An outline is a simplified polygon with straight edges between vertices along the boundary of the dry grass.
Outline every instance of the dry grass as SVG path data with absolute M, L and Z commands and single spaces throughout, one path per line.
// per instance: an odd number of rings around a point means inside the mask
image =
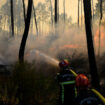
M 6 78 L 2 76 L 2 78 L 0 75 L 0 80 L 2 79 L 0 87 L 0 101 L 2 105 L 45 105 L 52 105 L 56 104 L 57 92 L 58 90 L 55 78 L 56 74 L 55 76 L 54 72 L 58 72 L 56 71 L 57 69 L 53 67 L 50 70 L 51 66 L 47 65 L 44 66 L 48 69 L 45 71 L 39 70 L 41 71 L 36 70 L 35 66 L 32 65 L 27 63 L 25 63 L 21 65 L 20 64 L 16 64 L 13 69 L 13 74 L 12 72 L 11 76 L 6 77 Z M 53 74 L 51 75 L 52 72 Z M 53 72 L 52 70 L 53 68 Z
M 49 64 L 42 62 L 39 63 L 35 62 L 32 64 L 28 64 L 26 61 L 25 63 L 21 65 L 18 63 L 14 64 L 13 70 L 12 74 L 8 76 L 2 75 L 0 75 L 0 105 L 54 105 L 58 104 L 56 103 L 58 96 L 58 91 L 59 93 L 58 86 L 56 80 L 56 74 L 59 70 L 59 69 Z M 68 57 L 66 53 L 66 57 L 62 55 L 61 58 L 58 57 L 58 59 L 61 59 L 68 58 L 70 61 L 70 66 L 78 73 L 84 73 L 87 75 L 89 75 L 89 66 L 87 57 L 82 54 L 78 55 L 73 55 L 72 59 L 68 54 Z M 104 76 L 105 72 L 105 56 L 103 55 L 102 57 L 98 58 L 97 59 L 98 72 L 100 76 L 101 81 L 104 80 L 105 80 Z M 101 86 L 101 91 L 104 96 L 105 96 L 105 90 L 104 92 L 105 87 L 105 83 L 102 83 Z

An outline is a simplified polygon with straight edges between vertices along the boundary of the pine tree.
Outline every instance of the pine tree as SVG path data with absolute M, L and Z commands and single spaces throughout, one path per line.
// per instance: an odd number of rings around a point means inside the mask
M 36 16 L 36 11 L 34 5 L 33 3 L 33 5 L 34 17 L 36 29 L 37 34 L 38 36 L 38 29 Z
M 100 56 L 101 43 L 101 21 L 103 16 L 102 9 L 102 0 L 100 0 L 100 14 L 99 27 L 99 43 L 98 52 L 98 56 Z
M 14 36 L 14 19 L 13 6 L 13 0 L 10 0 L 11 13 L 11 24 L 12 32 L 12 36 Z
M 26 17 L 25 12 L 25 4 L 24 0 L 22 0 L 23 4 L 23 8 L 24 20 L 24 22 Z
M 24 61 L 24 53 L 26 42 L 28 35 L 30 23 L 31 19 L 31 15 L 32 9 L 33 0 L 28 0 L 28 7 L 27 12 L 27 16 L 25 20 L 25 28 L 22 39 L 19 51 L 19 61 L 22 62 Z
M 94 51 L 93 42 L 92 37 L 91 22 L 92 17 L 91 14 L 91 0 L 83 0 L 84 8 L 85 22 L 86 33 L 87 41 L 88 54 L 89 60 L 90 69 L 91 77 L 91 82 L 95 89 L 96 88 L 98 90 L 100 90 L 99 77 L 98 76 L 96 63 Z
M 55 25 L 57 23 L 58 19 L 58 12 L 57 9 L 58 11 L 57 7 L 58 3 L 57 5 L 57 0 L 55 0 Z
M 80 0 L 78 0 L 78 27 L 79 25 L 79 8 Z

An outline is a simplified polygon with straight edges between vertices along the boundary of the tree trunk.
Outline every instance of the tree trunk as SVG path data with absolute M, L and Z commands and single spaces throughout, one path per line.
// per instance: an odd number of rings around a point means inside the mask
M 36 11 L 34 5 L 33 3 L 33 5 L 34 17 L 36 29 L 37 36 L 38 34 L 38 29 L 36 16 Z
M 24 23 L 25 21 L 26 16 L 25 13 L 25 4 L 24 0 L 22 0 L 23 4 L 23 9 L 24 19 Z
M 22 62 L 24 61 L 24 53 L 26 42 L 28 35 L 30 23 L 31 17 L 32 7 L 33 1 L 32 0 L 28 0 L 28 7 L 27 12 L 27 16 L 25 20 L 25 28 L 22 39 L 19 51 L 19 61 Z
M 100 0 L 100 14 L 99 27 L 99 41 L 98 52 L 98 56 L 100 56 L 101 43 L 101 21 L 103 16 L 102 9 L 102 0 Z
M 63 0 L 63 4 L 64 12 L 64 24 L 65 22 L 65 0 Z
M 94 4 L 93 0 L 92 1 L 92 17 L 94 20 Z
M 99 79 L 97 71 L 97 69 L 95 57 L 93 44 L 92 35 L 91 24 L 91 20 L 92 16 L 91 15 L 91 0 L 83 0 L 84 6 L 85 23 L 86 32 L 87 42 L 88 54 L 89 58 L 90 69 L 91 77 L 91 82 L 94 88 L 97 88 L 95 89 L 100 90 Z
M 57 14 L 58 16 L 57 17 L 59 23 L 59 0 L 57 0 Z
M 57 10 L 57 0 L 55 0 L 55 23 L 56 25 L 58 20 L 58 16 L 57 13 L 58 15 Z
M 78 27 L 79 25 L 79 4 L 80 0 L 78 0 Z
M 103 16 L 102 9 L 102 0 L 100 0 L 100 19 L 101 21 Z
M 99 40 L 98 45 L 99 43 L 98 48 L 98 57 L 100 57 L 100 53 L 101 45 L 101 19 L 99 22 Z
M 13 0 L 10 0 L 11 12 L 11 24 L 12 32 L 12 36 L 14 36 L 14 19 L 13 6 Z
M 82 2 L 83 4 L 82 0 L 81 1 L 81 27 L 82 25 Z
M 53 14 L 52 5 L 52 1 L 50 0 L 50 4 L 51 12 L 51 21 L 53 27 Z

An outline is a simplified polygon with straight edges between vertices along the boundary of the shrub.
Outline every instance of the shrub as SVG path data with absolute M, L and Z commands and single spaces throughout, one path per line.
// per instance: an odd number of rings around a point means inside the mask
M 46 75 L 44 72 L 36 70 L 36 67 L 31 64 L 26 63 L 22 64 L 17 63 L 14 67 L 13 70 L 12 74 L 8 78 L 5 82 L 6 83 L 2 85 L 0 89 L 1 93 L 0 99 L 3 104 L 6 105 L 48 105 L 46 104 L 51 105 L 56 104 L 56 101 L 58 89 L 56 83 L 55 79 L 54 78 L 55 75 L 52 74 L 52 76 L 50 75 L 49 74 L 53 73 L 49 70 L 46 71 L 50 72 Z

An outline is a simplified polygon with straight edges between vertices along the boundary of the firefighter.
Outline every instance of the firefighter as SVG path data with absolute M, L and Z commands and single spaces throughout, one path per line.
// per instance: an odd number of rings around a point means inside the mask
M 76 78 L 76 85 L 78 93 L 75 101 L 76 102 L 75 105 L 105 105 L 102 100 L 98 97 L 97 97 L 96 93 L 95 95 L 94 92 L 88 87 L 90 86 L 89 83 L 90 85 L 88 78 L 83 74 L 78 74 L 78 76 Z
M 74 105 L 75 96 L 76 94 L 75 81 L 75 77 L 76 73 L 72 70 L 69 69 L 69 64 L 68 60 L 64 59 L 66 60 L 61 60 L 63 61 L 59 62 L 60 71 L 57 75 L 57 79 L 59 84 L 60 90 L 59 95 L 59 99 L 58 104 L 61 105 L 61 104 L 64 105 Z

